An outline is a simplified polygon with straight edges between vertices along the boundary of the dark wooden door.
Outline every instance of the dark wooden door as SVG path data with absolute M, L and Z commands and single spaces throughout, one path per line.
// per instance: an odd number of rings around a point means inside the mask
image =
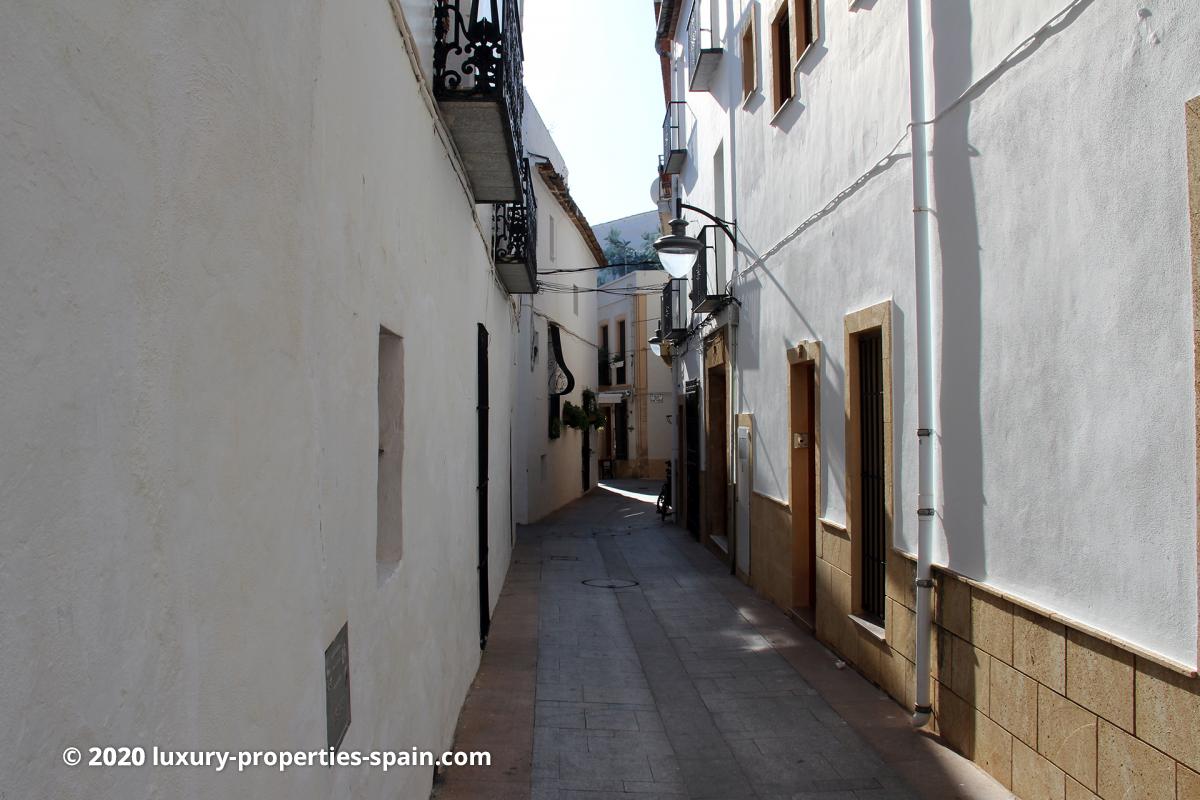
M 687 529 L 695 539 L 699 540 L 700 524 L 699 514 L 700 452 L 700 390 L 698 384 L 692 384 L 686 388 L 685 401 L 686 517 Z
M 815 426 L 815 380 L 813 363 L 807 362 L 791 365 L 791 399 L 790 403 L 791 427 L 791 458 L 790 467 L 793 538 L 792 551 L 792 608 L 812 610 L 815 606 L 816 586 Z M 811 615 L 802 615 L 811 622 Z
M 478 475 L 477 486 L 478 508 L 478 563 L 480 642 L 481 649 L 486 647 L 490 624 L 489 586 L 488 577 L 489 568 L 488 491 L 489 434 L 488 351 L 489 336 L 485 327 L 480 323 L 477 327 L 477 407 L 478 429 Z

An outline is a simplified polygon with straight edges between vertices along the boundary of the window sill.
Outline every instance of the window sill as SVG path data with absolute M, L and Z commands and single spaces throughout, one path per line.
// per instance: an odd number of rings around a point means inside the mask
M 804 61 L 806 57 L 816 49 L 816 41 L 808 44 L 795 60 L 793 67 L 793 80 L 794 78 L 794 73 Z
M 778 121 L 783 114 L 788 111 L 793 104 L 795 99 L 793 96 L 786 99 L 782 105 L 774 113 L 769 124 L 772 126 L 778 127 Z
M 882 643 L 886 642 L 886 633 L 884 627 L 866 618 L 856 614 L 847 615 L 853 623 Z

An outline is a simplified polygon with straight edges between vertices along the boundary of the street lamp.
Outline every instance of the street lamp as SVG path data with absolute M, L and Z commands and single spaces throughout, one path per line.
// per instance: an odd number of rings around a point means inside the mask
M 655 356 L 661 356 L 661 347 L 663 339 L 661 321 L 660 322 L 654 334 L 648 341 L 650 349 Z
M 658 238 L 653 245 L 665 270 L 674 278 L 684 278 L 690 273 L 703 247 L 701 241 L 686 234 L 687 222 L 679 217 L 670 221 L 671 233 Z
M 684 278 L 688 276 L 705 246 L 699 239 L 689 236 L 686 231 L 687 223 L 682 217 L 684 209 L 692 210 L 709 219 L 732 241 L 736 253 L 738 243 L 736 221 L 723 220 L 700 208 L 684 203 L 680 199 L 676 204 L 676 218 L 669 222 L 671 233 L 658 238 L 653 245 L 665 270 L 675 279 Z

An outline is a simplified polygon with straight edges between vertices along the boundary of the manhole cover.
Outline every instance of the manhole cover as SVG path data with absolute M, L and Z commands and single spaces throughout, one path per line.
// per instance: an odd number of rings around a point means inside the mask
M 582 581 L 583 584 L 592 587 L 613 589 L 624 588 L 629 588 L 640 585 L 637 581 L 607 578 L 602 579 L 590 579 Z
M 559 561 L 574 562 L 579 560 L 578 557 L 570 556 L 564 556 L 554 555 L 550 556 L 550 560 L 555 561 Z

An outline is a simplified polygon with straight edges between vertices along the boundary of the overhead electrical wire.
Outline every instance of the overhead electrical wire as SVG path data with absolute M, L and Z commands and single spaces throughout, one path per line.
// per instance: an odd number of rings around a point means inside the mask
M 624 267 L 660 266 L 660 262 L 656 260 L 650 261 L 651 260 L 643 261 L 608 264 L 599 266 L 572 268 L 561 268 L 546 270 L 539 270 L 537 274 L 549 274 L 572 273 L 604 270 L 604 269 Z

